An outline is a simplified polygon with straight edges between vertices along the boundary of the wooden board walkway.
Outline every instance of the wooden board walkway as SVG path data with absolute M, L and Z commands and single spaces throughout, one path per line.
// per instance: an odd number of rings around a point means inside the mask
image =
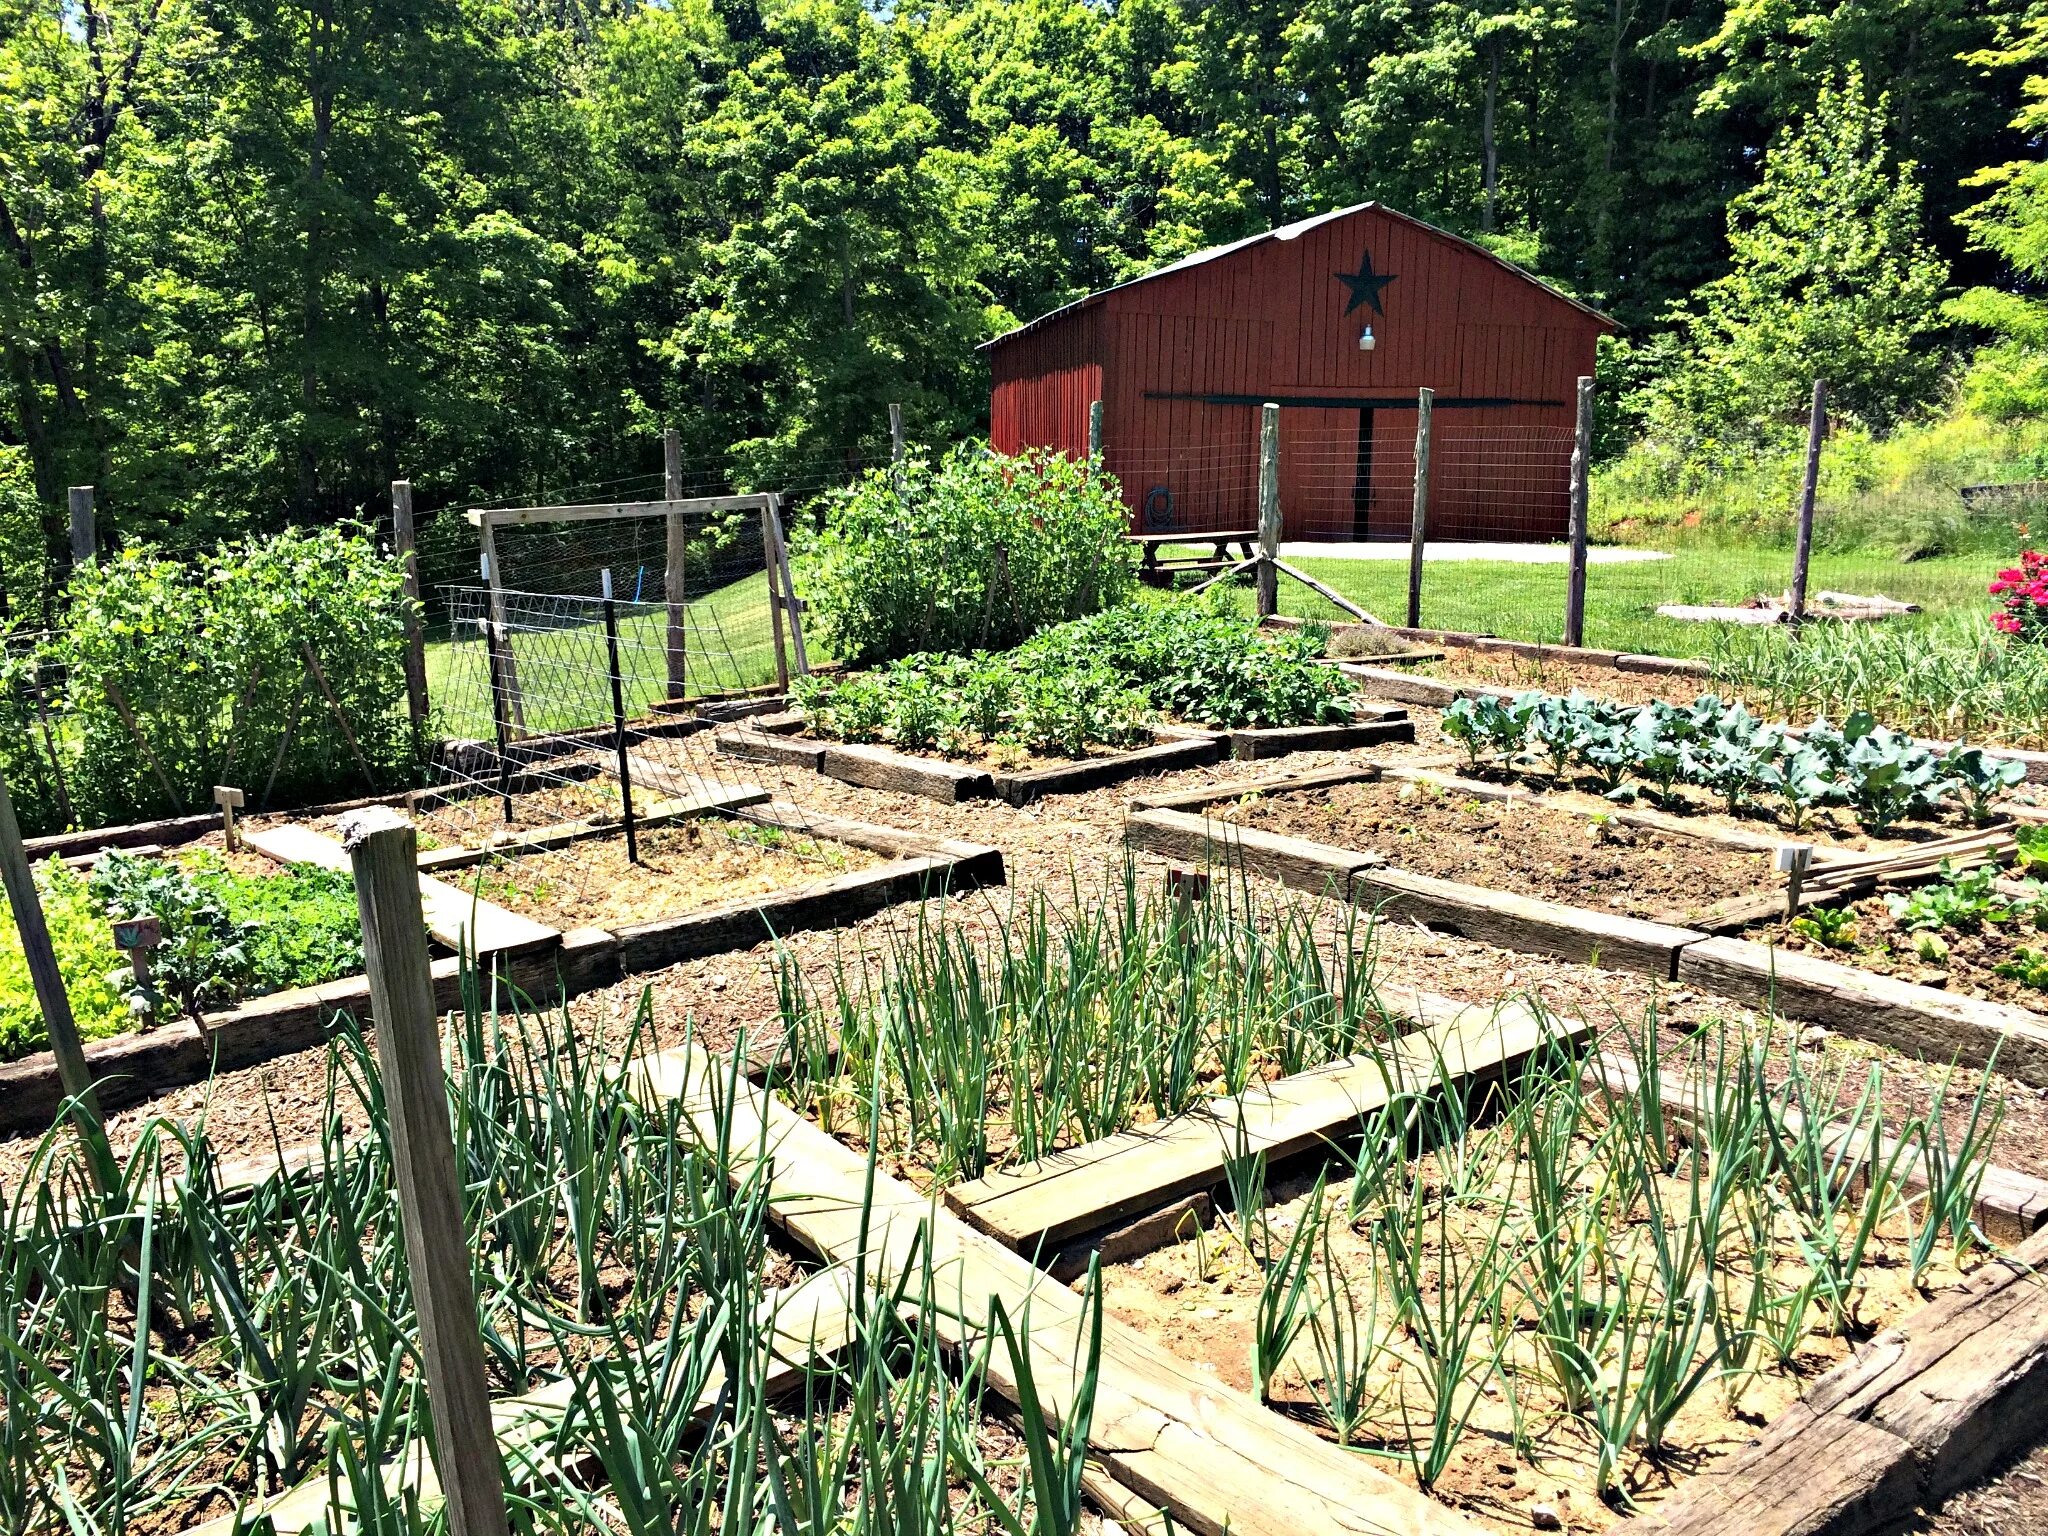
M 735 1150 L 729 1176 L 744 1180 L 766 1159 L 774 1216 L 782 1228 L 817 1255 L 844 1264 L 863 1256 L 871 1285 L 887 1285 L 931 1259 L 938 1288 L 950 1301 L 933 1319 L 942 1339 L 953 1347 L 974 1344 L 996 1297 L 1015 1318 L 1028 1311 L 1031 1364 L 1046 1412 L 1062 1418 L 1075 1400 L 1088 1325 L 1081 1298 L 1018 1255 L 857 1154 L 693 1045 L 635 1063 L 637 1092 L 681 1104 L 679 1131 Z M 1096 1486 L 1107 1497 L 1167 1511 L 1179 1527 L 1202 1536 L 1303 1536 L 1306 1532 L 1380 1536 L 1474 1536 L 1480 1528 L 1349 1453 L 1232 1389 L 1113 1318 L 1104 1318 L 1090 1446 L 1096 1460 Z M 1019 1388 L 1005 1351 L 997 1347 L 988 1360 L 987 1383 L 1015 1404 Z M 720 1103 L 730 1123 L 722 1136 Z
M 479 955 L 513 952 L 559 942 L 560 931 L 424 874 L 418 881 L 428 929 L 436 940 L 452 949 L 466 946 Z M 347 872 L 352 865 L 339 841 L 302 824 L 293 823 L 243 834 L 244 843 L 278 863 L 298 863 Z
M 1581 1020 L 1551 1020 L 1518 1003 L 1495 1009 L 1422 994 L 1404 1009 L 1423 1027 L 1376 1054 L 1359 1055 L 1228 1097 L 1218 1097 L 1168 1120 L 1091 1142 L 1084 1146 L 954 1186 L 944 1196 L 951 1211 L 1012 1248 L 1028 1255 L 1162 1207 L 1223 1182 L 1227 1162 L 1242 1152 L 1264 1152 L 1271 1162 L 1339 1140 L 1399 1094 L 1470 1085 L 1514 1071 L 1546 1043 L 1571 1047 L 1587 1038 L 1590 1028 Z

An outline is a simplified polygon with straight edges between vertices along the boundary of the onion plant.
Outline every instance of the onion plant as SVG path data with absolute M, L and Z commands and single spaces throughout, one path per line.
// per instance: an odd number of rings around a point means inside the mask
M 921 917 L 874 965 L 837 966 L 830 989 L 815 988 L 784 955 L 778 985 L 789 1098 L 836 1130 L 855 1129 L 844 1102 L 875 1123 L 885 1151 L 921 1163 L 942 1183 L 960 1180 L 1123 1130 L 1143 1116 L 1170 1117 L 1208 1096 L 1361 1052 L 1392 1031 L 1375 989 L 1372 918 L 1349 911 L 1319 921 L 1314 904 L 1271 900 L 1219 878 L 1208 899 L 1186 904 L 1142 886 L 1128 861 L 1093 900 L 1077 889 L 1063 907 L 1038 891 L 995 913 L 989 934 L 950 911 Z
M 932 1330 L 933 1296 L 864 1290 L 855 1349 L 804 1366 L 802 1420 L 770 1401 L 767 1161 L 732 1143 L 729 1115 L 705 1145 L 676 1104 L 641 1103 L 613 1062 L 647 1038 L 645 999 L 620 1040 L 492 996 L 472 970 L 451 1027 L 448 1091 L 493 1396 L 508 1399 L 546 1387 L 553 1407 L 508 1449 L 508 1500 L 520 1530 L 755 1533 L 770 1522 L 822 1532 L 870 1527 L 941 1533 L 991 1522 L 1034 1536 L 1070 1536 L 1087 1409 L 1078 1405 L 1019 1478 L 981 1461 L 982 1362 L 948 1357 Z M 0 1536 L 113 1533 L 236 1509 L 248 1530 L 264 1528 L 263 1501 L 296 1485 L 326 1504 L 328 1528 L 411 1533 L 430 1525 L 434 1505 L 404 1472 L 433 1458 L 377 1062 L 360 1033 L 345 1025 L 329 1047 L 318 1153 L 249 1185 L 229 1186 L 208 1123 L 149 1122 L 105 1189 L 84 1174 L 76 1125 L 64 1122 L 42 1139 L 0 1217 Z M 805 1451 L 842 1443 L 852 1455 L 819 1454 L 807 1496 L 794 1470 Z M 1028 1320 L 1002 1320 L 988 1334 L 1022 1354 Z M 965 1482 L 982 1491 L 964 1503 L 947 1495 Z

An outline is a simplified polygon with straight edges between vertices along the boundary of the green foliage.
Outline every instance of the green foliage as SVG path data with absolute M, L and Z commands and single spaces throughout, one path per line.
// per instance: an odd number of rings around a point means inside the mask
M 1825 948 L 1840 951 L 1848 951 L 1854 948 L 1856 924 L 1854 910 L 1846 907 L 1815 907 L 1792 919 L 1789 925 L 1792 931 Z
M 1881 725 L 1867 711 L 1852 712 L 1838 728 L 1822 717 L 1797 733 L 1760 721 L 1742 706 L 1705 693 L 1687 707 L 1657 701 L 1636 708 L 1577 693 L 1562 697 L 1531 691 L 1506 702 L 1461 698 L 1444 712 L 1444 730 L 1477 761 L 1484 752 L 1510 757 L 1539 747 L 1553 776 L 1591 771 L 1611 798 L 1629 800 L 1637 793 L 1631 778 L 1647 781 L 1667 798 L 1676 784 L 1700 786 L 1721 795 L 1732 814 L 1765 795 L 1778 799 L 1788 822 L 1798 830 L 1818 806 L 1850 804 L 1864 824 L 1879 830 L 1907 817 L 1937 815 L 1956 801 L 1975 822 L 1987 819 L 1994 799 L 2024 780 L 2024 765 L 1963 744 L 1941 752 Z
M 1315 625 L 1273 635 L 1259 629 L 1255 622 L 1231 611 L 1220 599 L 1127 605 L 1046 632 L 1019 650 L 1015 659 L 1024 671 L 1105 667 L 1148 698 L 1154 707 L 1188 724 L 1230 728 L 1309 725 L 1348 719 L 1349 684 L 1332 668 L 1318 665 L 1328 633 Z
M 1185 602 L 1130 605 L 1050 629 L 1005 655 L 913 656 L 870 672 L 800 679 L 792 689 L 814 732 L 847 741 L 890 741 L 909 750 L 957 754 L 978 743 L 1078 758 L 1093 746 L 1130 746 L 1146 739 L 1151 721 L 1162 712 L 1190 724 L 1227 727 L 1310 724 L 1346 718 L 1348 686 L 1335 670 L 1317 664 L 1325 637 L 1313 630 L 1273 636 L 1219 606 Z
M 1993 966 L 1995 974 L 2015 980 L 2032 990 L 2048 990 L 2048 954 L 2028 946 L 2020 946 L 2010 957 Z
M 261 993 L 316 984 L 361 970 L 360 925 L 352 879 L 345 873 L 294 865 L 274 874 L 243 876 L 231 872 L 215 854 L 199 853 L 176 861 L 135 856 L 113 851 L 96 863 L 89 886 L 109 920 L 154 915 L 161 924 L 161 944 L 152 957 L 152 979 L 158 994 L 137 1000 L 157 1012 L 166 997 L 191 1017 Z
M 126 996 L 127 962 L 114 947 L 106 914 L 85 878 L 54 858 L 36 867 L 35 878 L 47 926 L 81 1037 L 92 1039 L 117 1033 L 129 1026 L 132 1018 Z M 34 991 L 17 927 L 4 904 L 0 904 L 0 1061 L 11 1061 L 47 1047 L 48 1039 L 42 1013 Z
M 27 453 L 18 446 L 0 443 L 0 638 L 14 630 L 39 628 L 48 620 L 44 600 L 48 588 L 45 547 L 40 512 Z
M 2048 653 L 2039 647 L 2007 644 L 1979 614 L 1957 614 L 1912 628 L 1862 624 L 1805 626 L 1797 635 L 1736 633 L 1721 638 L 1712 657 L 1717 684 L 1781 715 L 1823 710 L 1865 711 L 1902 730 L 1937 739 L 1972 737 L 2025 748 L 2048 740 Z
M 1049 453 L 1009 459 L 967 443 L 934 461 L 922 458 L 870 472 L 851 489 L 828 498 L 820 528 L 799 527 L 794 539 L 799 585 L 830 649 L 849 663 L 871 662 L 918 653 L 1007 648 L 1045 627 L 1123 600 L 1133 587 L 1136 555 L 1122 542 L 1128 518 L 1114 482 L 1061 455 Z
M 1683 458 L 1713 460 L 1725 446 L 1767 436 L 1776 422 L 1795 422 L 1814 378 L 1826 378 L 1837 407 L 1881 430 L 1930 398 L 1941 372 L 1941 355 L 1923 341 L 1935 324 L 1947 267 L 1922 240 L 1921 196 L 1913 164 L 1895 165 L 1887 141 L 1888 99 L 1865 100 L 1864 75 L 1855 67 L 1820 91 L 1811 114 L 1778 135 L 1765 156 L 1761 181 L 1729 203 L 1730 270 L 1701 287 L 1678 319 L 1682 350 L 1677 366 L 1656 386 L 1649 412 L 1649 432 L 1678 445 Z
M 133 545 L 74 574 L 63 625 L 34 655 L 66 684 L 52 707 L 60 716 L 55 765 L 40 733 L 17 737 L 11 780 L 41 787 L 24 820 L 45 827 L 57 818 L 57 768 L 68 788 L 72 819 L 87 825 L 188 811 L 207 804 L 211 785 L 245 775 L 277 797 L 332 796 L 340 787 L 388 788 L 409 778 L 416 744 L 403 711 L 403 621 L 401 573 L 359 532 L 337 529 L 287 532 L 182 562 Z M 309 648 L 369 767 L 367 785 L 306 656 Z M 18 671 L 0 711 L 25 709 Z
M 1998 889 L 2000 872 L 1996 865 L 1986 864 L 1958 871 L 1949 859 L 1942 859 L 1937 879 L 1908 893 L 1888 895 L 1885 901 L 1894 921 L 1909 932 L 1949 930 L 1976 932 L 1987 923 L 2000 924 L 2017 920 L 2041 921 L 2048 916 L 2048 896 L 2034 882 L 2023 896 L 2007 896 Z

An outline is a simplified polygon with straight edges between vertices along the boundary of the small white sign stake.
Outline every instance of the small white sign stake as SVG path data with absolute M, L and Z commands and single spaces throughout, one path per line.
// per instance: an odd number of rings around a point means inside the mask
M 236 810 L 245 804 L 245 792 L 240 788 L 222 785 L 213 787 L 213 799 L 222 811 L 225 846 L 230 853 L 239 849 L 239 839 L 236 824 Z
M 1812 844 L 1780 844 L 1776 851 L 1776 869 L 1787 876 L 1787 916 L 1797 915 L 1801 888 L 1813 854 Z

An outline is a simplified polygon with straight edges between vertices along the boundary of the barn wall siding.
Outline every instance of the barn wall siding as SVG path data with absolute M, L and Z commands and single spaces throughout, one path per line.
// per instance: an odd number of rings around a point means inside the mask
M 1433 537 L 1547 540 L 1564 536 L 1575 379 L 1591 372 L 1604 321 L 1460 241 L 1385 209 L 1369 205 L 1284 239 L 1271 239 L 1098 296 L 992 346 L 991 441 L 1005 452 L 1035 446 L 1085 452 L 1088 401 L 1104 399 L 1106 464 L 1120 479 L 1136 525 L 1212 530 L 1256 524 L 1258 401 L 1280 398 L 1283 526 L 1287 538 L 1406 538 L 1412 494 L 1414 396 L 1423 385 L 1438 391 L 1431 487 Z M 1363 306 L 1346 316 L 1347 290 L 1336 274 L 1355 272 L 1368 249 L 1376 272 L 1395 278 L 1381 290 L 1384 317 Z M 1356 344 L 1367 319 L 1377 342 L 1369 353 Z M 1388 401 L 1362 421 L 1359 401 Z

